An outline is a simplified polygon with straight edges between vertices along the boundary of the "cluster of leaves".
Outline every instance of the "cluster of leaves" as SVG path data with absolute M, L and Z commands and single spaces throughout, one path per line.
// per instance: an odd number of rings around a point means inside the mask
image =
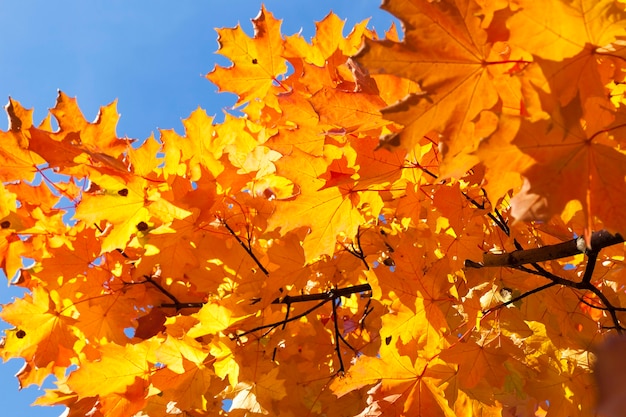
M 621 138 L 626 126 L 623 92 L 626 64 L 624 5 L 610 0 L 545 1 L 389 0 L 382 6 L 404 22 L 403 41 L 393 26 L 381 40 L 361 22 L 344 38 L 342 21 L 332 13 L 319 23 L 313 42 L 280 33 L 280 22 L 264 9 L 253 21 L 255 35 L 249 38 L 240 27 L 219 30 L 220 53 L 232 60 L 231 67 L 214 69 L 207 77 L 223 91 L 235 92 L 242 115 L 217 123 L 200 108 L 184 120 L 185 135 L 167 129 L 139 144 L 116 136 L 116 103 L 103 107 L 93 124 L 85 120 L 74 99 L 60 93 L 54 108 L 40 126 L 33 125 L 31 112 L 12 99 L 7 107 L 10 129 L 0 133 L 0 265 L 13 282 L 30 293 L 3 308 L 0 317 L 15 327 L 7 331 L 0 354 L 4 360 L 20 356 L 26 363 L 18 375 L 21 386 L 40 383 L 52 373 L 57 383 L 36 404 L 66 404 L 69 416 L 323 415 L 328 416 L 591 415 L 595 393 L 590 375 L 590 348 L 610 329 L 621 331 L 624 297 L 622 236 L 592 230 L 626 233 L 625 155 Z M 532 253 L 525 262 L 508 255 L 497 269 L 485 267 L 499 252 L 553 247 L 576 233 L 585 237 L 575 250 Z

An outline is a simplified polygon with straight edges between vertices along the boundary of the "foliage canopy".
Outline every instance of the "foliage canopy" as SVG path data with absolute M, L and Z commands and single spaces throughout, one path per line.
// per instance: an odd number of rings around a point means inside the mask
M 221 91 L 235 92 L 241 116 L 228 115 L 218 124 L 200 108 L 184 120 L 184 136 L 167 129 L 141 143 L 116 136 L 116 103 L 103 107 L 94 123 L 84 119 L 75 100 L 60 92 L 55 106 L 40 125 L 33 124 L 32 113 L 12 98 L 6 108 L 11 126 L 0 134 L 0 265 L 14 284 L 30 293 L 1 309 L 0 318 L 15 327 L 6 332 L 0 355 L 5 360 L 19 356 L 27 362 L 17 376 L 21 385 L 39 384 L 52 373 L 58 382 L 36 404 L 66 404 L 69 416 L 270 415 L 379 416 L 592 416 L 596 395 L 590 371 L 594 346 L 609 332 L 621 332 L 626 306 L 624 259 L 626 154 L 623 143 L 625 131 L 626 15 L 624 4 L 611 0 L 485 1 L 472 0 L 386 0 L 382 6 L 404 22 L 402 40 L 395 27 L 379 36 L 361 22 L 344 38 L 342 21 L 332 13 L 320 22 L 310 43 L 299 35 L 282 36 L 279 21 L 264 8 L 254 20 L 253 38 L 239 27 L 219 30 L 220 53 L 233 62 L 206 75 Z

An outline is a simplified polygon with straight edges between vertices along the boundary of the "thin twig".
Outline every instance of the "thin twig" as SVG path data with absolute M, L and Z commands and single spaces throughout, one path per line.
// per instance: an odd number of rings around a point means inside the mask
M 351 243 L 350 246 L 344 246 L 347 251 L 362 261 L 366 269 L 366 270 L 370 271 L 370 267 L 365 259 L 365 255 L 361 245 L 360 236 L 360 225 L 359 225 L 356 236 L 357 246 L 355 247 L 354 243 Z
M 314 306 L 301 313 L 291 317 L 289 319 L 278 322 L 273 323 L 259 326 L 234 336 L 235 339 L 242 337 L 248 334 L 253 333 L 260 330 L 267 329 L 274 329 L 282 325 L 282 324 L 294 321 L 306 316 L 307 315 L 321 307 L 330 301 L 334 300 L 334 298 L 327 298 Z
M 289 305 L 295 303 L 309 302 L 314 301 L 327 300 L 330 296 L 330 292 L 322 292 L 324 293 L 310 294 L 306 294 L 295 296 L 288 295 L 274 299 L 271 304 L 285 304 Z M 336 297 L 346 297 L 358 293 L 371 292 L 372 288 L 369 284 L 361 284 L 359 285 L 331 290 Z M 174 304 L 170 303 L 164 303 L 159 306 L 163 308 L 201 308 L 206 302 L 195 302 L 183 303 L 179 302 Z M 260 302 L 260 299 L 254 299 L 254 303 Z M 282 324 L 282 321 L 278 323 L 278 325 Z
M 337 312 L 337 307 L 336 298 L 333 298 L 332 305 L 334 326 L 335 340 L 335 348 L 338 358 L 339 364 L 339 368 L 336 373 L 341 376 L 345 371 L 344 365 L 341 353 L 340 342 L 340 338 L 341 336 L 339 330 Z
M 166 289 L 158 283 L 159 282 L 154 281 L 152 277 L 148 275 L 144 275 L 145 281 L 150 283 L 154 286 L 166 296 L 172 300 L 174 304 L 174 306 L 178 309 L 181 304 L 177 298 Z
M 240 245 L 248 254 L 254 261 L 261 270 L 266 276 L 269 276 L 269 273 L 265 267 L 261 263 L 253 252 L 251 246 L 245 244 L 241 239 L 228 224 L 225 219 L 220 219 L 221 222 L 233 237 L 237 240 Z
M 533 294 L 540 292 L 557 284 L 556 282 L 551 282 L 544 285 L 533 289 L 526 292 L 505 302 L 499 304 L 482 312 L 483 316 L 484 316 L 494 311 L 498 310 L 507 306 L 523 299 Z

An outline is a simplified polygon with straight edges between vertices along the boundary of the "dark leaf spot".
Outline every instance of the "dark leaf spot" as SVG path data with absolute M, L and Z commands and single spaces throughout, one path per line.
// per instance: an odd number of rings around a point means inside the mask
M 388 345 L 391 343 L 392 337 L 393 336 L 388 336 L 385 340 L 385 344 Z
M 252 59 L 252 64 L 257 64 L 258 62 L 256 58 Z
M 138 231 L 142 232 L 146 231 L 149 227 L 147 223 L 143 221 L 140 221 L 136 226 L 136 227 L 138 230 Z
M 128 197 L 128 189 L 124 188 L 125 189 L 122 189 L 118 191 L 118 195 L 126 197 L 127 195 Z
M 3 229 L 6 229 L 10 227 L 11 225 L 10 221 L 6 220 L 0 223 L 0 227 Z
M 26 336 L 26 332 L 25 331 L 20 329 L 21 330 L 17 330 L 16 335 L 17 338 L 20 339 L 24 338 Z

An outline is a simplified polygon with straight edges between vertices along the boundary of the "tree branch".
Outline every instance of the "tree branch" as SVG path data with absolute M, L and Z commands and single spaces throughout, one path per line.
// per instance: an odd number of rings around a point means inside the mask
M 290 296 L 288 295 L 274 299 L 271 304 L 285 304 L 289 305 L 293 303 L 309 302 L 313 301 L 328 300 L 330 296 L 336 298 L 350 296 L 351 294 L 367 292 L 373 290 L 369 284 L 361 284 L 359 285 L 338 289 L 334 289 L 331 291 L 314 294 L 307 294 L 295 296 Z M 178 303 L 164 303 L 159 306 L 163 308 L 200 308 L 207 303 L 202 302 Z M 255 303 L 260 301 L 260 299 L 254 299 Z M 279 325 L 283 322 L 281 321 Z
M 335 341 L 335 349 L 338 357 L 339 367 L 336 373 L 339 375 L 343 375 L 345 371 L 344 365 L 341 353 L 340 343 L 339 336 L 340 338 L 340 333 L 338 324 L 337 311 L 336 299 L 333 299 L 332 304 L 333 316 Z
M 334 301 L 334 298 L 328 298 L 328 297 L 319 303 L 312 307 L 301 313 L 281 321 L 264 325 L 259 326 L 249 330 L 242 333 L 237 334 L 232 338 L 236 339 L 255 332 L 260 330 L 267 329 L 273 330 L 275 328 L 285 324 L 299 319 L 309 314 L 317 309 L 321 307 L 330 301 Z
M 261 263 L 253 252 L 251 247 L 245 244 L 242 240 L 234 231 L 228 224 L 225 219 L 220 219 L 221 222 L 232 236 L 235 238 L 240 245 L 248 254 L 255 262 L 257 265 L 266 276 L 269 276 L 269 273 L 265 267 Z
M 562 258 L 588 252 L 585 243 L 584 238 L 580 237 L 579 238 L 553 245 L 548 245 L 538 248 L 522 250 L 499 254 L 489 253 L 484 254 L 482 263 L 469 260 L 466 263 L 466 267 L 474 268 L 485 267 L 514 267 L 526 264 L 530 264 Z M 591 235 L 590 245 L 592 250 L 597 253 L 603 248 L 624 242 L 624 238 L 618 234 L 612 234 L 605 230 L 600 230 Z

